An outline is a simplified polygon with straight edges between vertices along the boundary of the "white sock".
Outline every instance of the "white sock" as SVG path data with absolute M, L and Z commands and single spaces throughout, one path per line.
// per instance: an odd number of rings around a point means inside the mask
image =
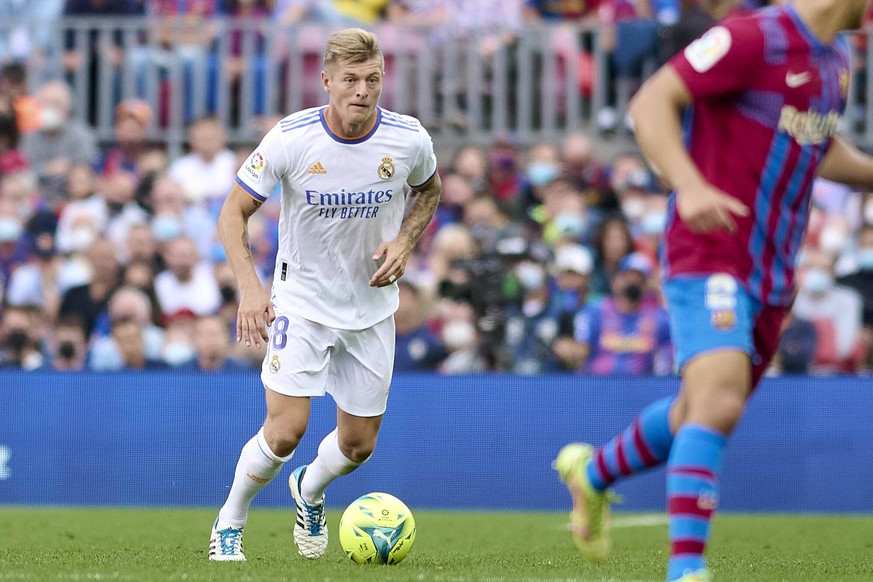
M 357 463 L 351 460 L 342 453 L 339 447 L 337 429 L 333 429 L 320 443 L 317 456 L 306 469 L 301 485 L 301 494 L 306 503 L 315 503 L 320 501 L 327 486 L 335 479 L 351 472 L 365 462 Z
M 279 457 L 274 454 L 267 443 L 262 428 L 243 446 L 236 469 L 233 482 L 227 500 L 220 510 L 217 529 L 224 529 L 228 527 L 240 528 L 245 525 L 250 504 L 258 492 L 262 490 L 281 470 L 285 462 L 291 459 L 293 452 L 285 457 Z

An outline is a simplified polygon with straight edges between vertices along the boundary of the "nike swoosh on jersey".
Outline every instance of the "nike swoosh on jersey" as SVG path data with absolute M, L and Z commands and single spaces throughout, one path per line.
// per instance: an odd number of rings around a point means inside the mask
M 812 80 L 812 76 L 810 72 L 806 72 L 796 73 L 788 72 L 786 75 L 786 85 L 791 88 L 796 88 L 801 86 L 811 81 Z

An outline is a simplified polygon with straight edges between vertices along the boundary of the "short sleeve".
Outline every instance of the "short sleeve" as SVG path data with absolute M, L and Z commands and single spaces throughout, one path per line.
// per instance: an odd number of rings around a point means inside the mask
M 421 186 L 428 182 L 436 174 L 437 162 L 431 137 L 423 127 L 419 127 L 419 148 L 417 156 L 413 163 L 408 179 L 408 183 L 411 187 L 416 188 Z
M 269 197 L 288 170 L 288 157 L 283 145 L 281 129 L 277 125 L 266 135 L 258 146 L 247 158 L 237 173 L 235 181 L 254 198 L 262 202 Z
M 754 79 L 754 75 L 749 72 L 758 70 L 763 63 L 764 43 L 763 35 L 755 19 L 739 18 L 713 27 L 670 60 L 671 65 L 684 82 L 692 96 L 696 98 L 736 93 L 747 87 Z

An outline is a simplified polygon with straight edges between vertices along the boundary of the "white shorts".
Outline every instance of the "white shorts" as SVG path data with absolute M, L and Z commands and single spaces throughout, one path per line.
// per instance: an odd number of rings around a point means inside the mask
M 261 378 L 267 388 L 281 394 L 299 397 L 323 396 L 326 392 L 331 394 L 340 410 L 355 416 L 372 417 L 384 414 L 394 366 L 395 328 L 393 315 L 364 330 L 348 330 L 332 328 L 277 309 L 276 318 L 270 328 L 269 347 L 262 366 Z

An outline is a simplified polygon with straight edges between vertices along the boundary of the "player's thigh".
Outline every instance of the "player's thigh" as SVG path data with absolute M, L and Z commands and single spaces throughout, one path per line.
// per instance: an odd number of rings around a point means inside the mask
M 310 397 L 287 396 L 268 388 L 265 391 L 267 415 L 264 425 L 264 436 L 273 451 L 283 456 L 295 448 L 305 433 L 308 425 L 310 410 Z
M 739 420 L 751 389 L 751 357 L 747 354 L 733 348 L 707 352 L 692 358 L 683 369 L 681 391 L 686 411 L 686 416 L 691 420 L 719 419 L 730 424 Z
M 341 410 L 351 415 L 361 417 L 375 417 L 384 414 L 387 404 L 388 393 L 393 374 L 395 335 L 394 318 L 391 316 L 367 329 L 352 331 L 343 330 L 339 332 L 340 338 L 330 364 L 328 390 Z
M 332 329 L 283 310 L 276 305 L 276 318 L 270 328 L 270 335 L 268 349 L 262 366 L 261 379 L 266 388 L 285 396 L 298 397 L 324 396 L 327 386 L 331 356 L 335 341 L 335 333 Z
M 683 376 L 689 363 L 702 356 L 719 352 L 739 352 L 747 354 L 751 358 L 755 356 L 753 332 L 758 310 L 758 304 L 732 276 L 725 274 L 715 274 L 710 276 L 672 278 L 665 281 L 663 287 L 670 323 L 671 338 L 674 345 L 676 368 Z
M 733 278 L 723 273 L 706 277 L 673 278 L 665 282 L 664 287 L 678 368 L 682 377 L 682 387 L 678 404 L 685 410 L 685 420 L 700 422 L 729 431 L 740 416 L 751 386 L 751 361 L 756 356 L 753 333 L 758 310 L 757 304 Z

